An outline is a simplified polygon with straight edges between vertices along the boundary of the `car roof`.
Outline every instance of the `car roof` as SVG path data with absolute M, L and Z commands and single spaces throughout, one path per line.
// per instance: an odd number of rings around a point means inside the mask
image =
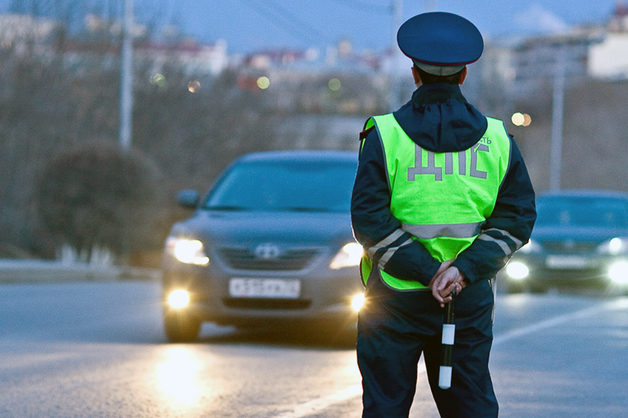
M 280 151 L 271 151 L 257 152 L 244 155 L 238 158 L 238 162 L 278 162 L 282 161 L 325 162 L 352 162 L 357 163 L 357 151 L 323 150 L 282 150 Z
M 563 190 L 549 191 L 543 192 L 538 195 L 539 198 L 552 197 L 582 197 L 605 198 L 615 198 L 624 199 L 628 200 L 628 193 L 619 191 L 598 189 L 569 189 Z

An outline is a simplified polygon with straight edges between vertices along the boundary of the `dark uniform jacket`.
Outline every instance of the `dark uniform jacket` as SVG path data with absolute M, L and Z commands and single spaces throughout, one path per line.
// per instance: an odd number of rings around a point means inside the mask
M 535 197 L 528 173 L 519 150 L 511 137 L 511 153 L 509 167 L 499 191 L 494 211 L 483 227 L 480 237 L 457 257 L 453 265 L 463 272 L 471 283 L 494 277 L 516 250 L 528 241 L 536 218 Z M 470 148 L 483 136 L 487 127 L 486 117 L 464 99 L 458 85 L 439 83 L 422 86 L 413 93 L 412 100 L 393 113 L 396 120 L 411 139 L 423 148 L 435 152 L 456 152 Z M 390 212 L 390 192 L 388 184 L 382 143 L 375 128 L 361 133 L 363 141 L 351 205 L 352 222 L 355 238 L 366 249 L 374 246 L 396 230 L 401 228 L 401 224 Z M 403 236 L 388 246 L 378 250 L 373 261 L 377 266 L 379 256 L 391 248 L 399 247 L 382 269 L 388 273 L 400 279 L 417 280 L 427 286 L 440 265 L 420 242 L 414 241 L 408 245 L 401 245 L 411 236 L 405 231 Z

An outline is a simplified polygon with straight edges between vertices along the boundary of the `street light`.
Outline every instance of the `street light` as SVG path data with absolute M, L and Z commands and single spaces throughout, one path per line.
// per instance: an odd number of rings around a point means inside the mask
M 564 91 L 565 89 L 565 52 L 564 47 L 561 47 L 558 52 L 555 63 L 553 81 L 553 95 L 552 118 L 550 161 L 550 190 L 560 190 L 560 181 L 562 161 L 562 146 L 563 124 Z
M 133 15 L 133 0 L 124 0 L 123 38 L 121 54 L 121 81 L 120 104 L 120 116 L 119 141 L 121 148 L 127 149 L 131 148 L 132 134 L 133 91 L 132 93 L 133 77 L 133 54 L 132 37 Z
M 526 127 L 530 125 L 532 120 L 530 116 L 531 115 L 529 115 L 525 113 L 517 112 L 512 115 L 511 119 L 512 123 L 516 126 L 521 126 Z
M 401 81 L 398 73 L 399 69 L 402 65 L 403 55 L 397 45 L 397 31 L 403 22 L 403 0 L 393 0 L 392 6 L 393 22 L 393 28 L 392 32 L 393 36 L 392 43 L 392 52 L 389 78 L 390 87 L 389 96 L 389 108 L 391 112 L 396 110 L 402 105 L 401 96 Z

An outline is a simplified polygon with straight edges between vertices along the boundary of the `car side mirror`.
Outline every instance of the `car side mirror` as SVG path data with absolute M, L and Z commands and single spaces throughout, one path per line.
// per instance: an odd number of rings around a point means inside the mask
M 199 193 L 195 190 L 190 189 L 186 189 L 181 191 L 177 195 L 177 203 L 181 206 L 185 208 L 194 209 L 199 205 L 200 199 Z

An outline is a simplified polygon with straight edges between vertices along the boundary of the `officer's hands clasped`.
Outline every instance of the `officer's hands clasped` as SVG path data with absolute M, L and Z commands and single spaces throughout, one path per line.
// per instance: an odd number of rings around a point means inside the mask
M 451 266 L 454 260 L 454 259 L 442 262 L 441 265 L 429 285 L 433 296 L 439 303 L 442 308 L 447 303 L 452 300 L 451 292 L 455 289 L 457 294 L 461 292 L 466 286 L 466 276 L 456 267 Z

